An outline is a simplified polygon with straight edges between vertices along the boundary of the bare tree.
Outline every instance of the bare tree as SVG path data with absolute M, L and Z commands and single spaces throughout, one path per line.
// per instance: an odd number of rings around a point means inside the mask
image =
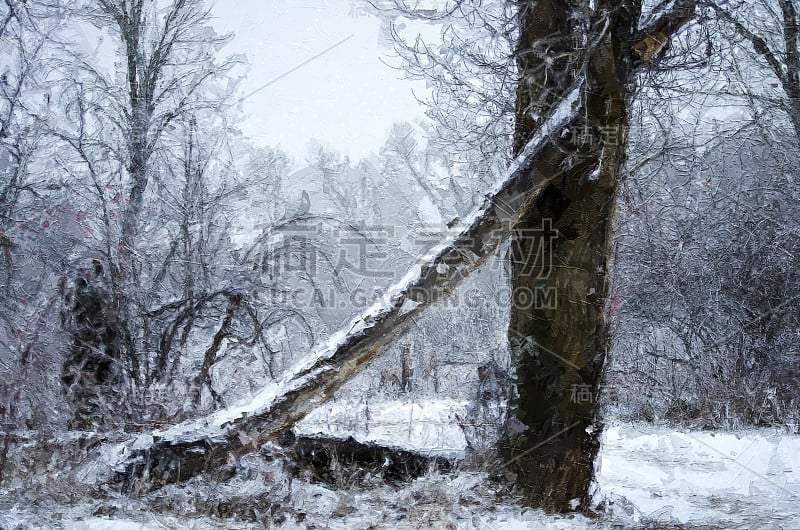
M 795 2 L 699 2 L 698 25 L 681 38 L 678 52 L 649 73 L 639 101 L 636 120 L 645 131 L 634 131 L 619 227 L 617 283 L 623 299 L 610 381 L 623 413 L 649 418 L 667 416 L 673 420 L 727 428 L 743 424 L 792 423 L 797 415 L 797 377 L 794 369 L 784 363 L 793 355 L 791 324 L 798 318 L 792 302 L 798 293 L 796 277 L 786 261 L 796 243 L 793 174 L 797 171 L 789 154 L 797 149 L 797 134 L 793 114 L 791 62 L 797 37 L 792 24 Z M 633 380 L 641 383 L 638 397 L 628 390 Z
M 110 109 L 113 121 L 120 129 L 125 155 L 125 165 L 130 178 L 126 208 L 123 216 L 120 240 L 121 264 L 132 273 L 135 239 L 146 190 L 151 176 L 150 159 L 157 148 L 163 132 L 171 123 L 191 110 L 213 103 L 202 98 L 201 90 L 213 78 L 222 74 L 233 65 L 231 59 L 221 63 L 214 62 L 214 53 L 226 39 L 209 33 L 209 13 L 199 0 L 173 0 L 162 13 L 154 0 L 138 0 L 129 3 L 112 0 L 98 0 L 86 13 L 100 28 L 109 30 L 119 41 L 125 63 L 125 87 L 117 87 L 110 81 L 103 84 L 116 91 L 108 96 L 122 97 L 117 108 Z
M 210 128 L 224 95 L 232 89 L 213 86 L 237 63 L 233 59 L 217 60 L 218 51 L 228 38 L 214 35 L 208 12 L 199 0 L 176 0 L 165 5 L 153 0 L 126 2 L 100 0 L 79 6 L 76 13 L 116 40 L 122 72 L 105 72 L 78 51 L 69 56 L 68 90 L 63 93 L 68 120 L 52 125 L 53 133 L 71 148 L 88 179 L 88 187 L 98 205 L 105 239 L 98 265 L 92 265 L 95 280 L 105 286 L 84 301 L 98 306 L 104 320 L 84 324 L 92 328 L 101 324 L 107 330 L 91 340 L 81 340 L 77 350 L 98 352 L 115 366 L 107 386 L 123 385 L 129 397 L 142 396 L 140 389 L 153 379 L 152 351 L 146 348 L 152 315 L 161 300 L 177 295 L 193 304 L 195 296 L 201 299 L 210 292 L 209 262 L 220 249 L 220 231 L 209 230 L 218 219 L 207 218 L 210 198 L 204 195 L 208 188 L 206 168 L 217 150 L 224 148 L 224 138 L 219 135 L 202 147 L 212 154 L 198 157 L 196 117 L 203 112 L 204 125 Z M 173 220 L 175 211 L 163 212 L 176 188 L 168 181 L 170 175 L 183 183 L 182 196 L 188 202 L 177 208 L 179 232 L 167 235 L 166 253 L 161 253 L 160 241 L 142 242 L 153 233 L 151 218 L 143 223 L 142 213 L 167 214 Z M 173 262 L 179 257 L 183 267 L 180 286 L 164 277 L 174 274 Z M 68 305 L 75 302 L 77 285 L 70 284 Z M 157 364 L 165 372 L 163 355 L 171 346 L 162 347 Z M 71 307 L 74 313 L 86 312 L 85 304 Z M 164 192 L 165 202 L 157 197 Z
M 670 8 L 661 4 L 651 13 L 643 13 L 642 2 L 543 2 L 523 1 L 514 3 L 518 36 L 509 56 L 516 59 L 513 153 L 519 153 L 545 122 L 550 111 L 580 80 L 586 85 L 582 120 L 561 136 L 558 154 L 537 159 L 533 167 L 541 174 L 556 177 L 539 195 L 526 203 L 511 247 L 513 299 L 509 331 L 512 359 L 517 368 L 517 395 L 511 399 L 515 429 L 509 430 L 501 450 L 531 503 L 559 512 L 577 506 L 575 499 L 586 508 L 594 458 L 598 449 L 597 399 L 607 344 L 605 310 L 613 212 L 625 154 L 628 114 L 639 71 L 657 68 L 667 51 L 673 35 L 695 16 L 695 2 L 678 2 Z M 393 10 L 430 21 L 479 10 L 476 2 L 454 1 L 435 12 L 395 1 Z M 412 68 L 415 60 L 439 65 L 418 41 L 416 46 L 404 46 Z M 457 90 L 464 81 L 421 72 L 443 92 Z M 504 78 L 489 81 L 489 86 L 502 87 Z M 447 46 L 446 51 L 461 58 L 465 54 Z M 579 132 L 597 141 L 584 141 Z M 576 400 L 580 391 L 589 397 Z M 507 64 L 502 71 L 514 72 Z
M 593 14 L 570 2 L 520 2 L 519 15 L 521 32 L 517 52 L 520 80 L 517 94 L 515 147 L 518 151 L 541 125 L 543 110 L 549 108 L 578 78 L 586 76 L 585 120 L 579 126 L 599 134 L 597 144 L 564 144 L 563 155 L 539 162 L 539 171 L 560 176 L 526 209 L 522 229 L 535 230 L 551 226 L 558 232 L 551 248 L 537 255 L 552 261 L 531 275 L 531 258 L 537 259 L 536 240 L 519 233 L 512 244 L 512 282 L 513 293 L 536 293 L 536 287 L 551 286 L 556 289 L 556 302 L 514 299 L 509 330 L 512 357 L 517 365 L 517 398 L 512 400 L 512 413 L 523 426 L 508 432 L 503 451 L 529 501 L 550 511 L 563 511 L 587 505 L 594 459 L 599 449 L 596 394 L 600 384 L 607 339 L 604 314 L 610 247 L 611 225 L 625 151 L 625 135 L 637 56 L 629 46 L 651 35 L 653 27 L 640 34 L 639 21 L 642 7 L 640 2 L 598 3 Z M 669 34 L 682 25 L 681 16 L 657 20 Z M 575 399 L 575 388 L 588 389 L 589 399 Z M 582 41 L 586 51 L 578 51 Z
M 623 413 L 721 427 L 734 427 L 743 423 L 758 424 L 792 423 L 797 414 L 798 375 L 790 360 L 797 354 L 792 337 L 798 316 L 794 302 L 800 290 L 792 263 L 797 244 L 796 190 L 790 184 L 797 169 L 791 153 L 796 140 L 791 136 L 763 139 L 758 122 L 717 129 L 711 147 L 701 152 L 674 132 L 667 139 L 670 145 L 668 161 L 643 164 L 626 185 L 619 227 L 617 284 L 626 298 L 617 325 L 613 370 L 609 375 Z
M 707 15 L 720 35 L 727 36 L 729 42 L 749 49 L 759 60 L 764 77 L 772 77 L 777 83 L 757 83 L 751 74 L 743 76 L 740 69 L 735 69 L 739 77 L 741 94 L 763 108 L 765 106 L 780 110 L 788 117 L 796 135 L 800 138 L 800 47 L 800 21 L 796 0 L 761 0 L 754 2 L 745 2 L 740 0 L 722 1 L 704 1 L 698 3 L 709 10 Z
M 389 181 L 395 181 L 399 178 L 403 179 L 404 185 L 408 192 L 408 200 L 417 202 L 412 207 L 418 211 L 420 201 L 424 198 L 435 209 L 443 221 L 450 222 L 469 211 L 474 205 L 474 197 L 477 193 L 474 181 L 458 173 L 464 168 L 452 162 L 448 153 L 442 151 L 436 140 L 438 136 L 432 126 L 421 124 L 416 128 L 408 123 L 396 123 L 391 128 L 387 139 L 380 152 L 382 162 L 381 177 Z
M 41 374 L 51 374 L 60 352 L 59 341 L 64 338 L 53 332 L 58 314 L 52 293 L 66 253 L 77 243 L 71 230 L 76 224 L 68 216 L 62 188 L 52 163 L 53 148 L 47 141 L 47 131 L 43 121 L 51 115 L 52 80 L 48 79 L 47 57 L 58 44 L 56 36 L 63 26 L 64 6 L 55 1 L 45 5 L 9 0 L 0 6 L 0 367 L 3 373 L 0 391 L 3 403 L 1 416 L 7 430 L 24 425 L 42 427 L 44 410 L 58 407 L 53 399 L 42 399 L 41 395 L 48 395 L 54 380 Z M 66 229 L 63 234 L 58 234 L 62 224 Z
M 397 66 L 411 78 L 426 80 L 434 88 L 429 94 L 417 96 L 427 107 L 426 113 L 433 123 L 434 133 L 427 136 L 432 148 L 447 156 L 458 172 L 469 176 L 474 188 L 481 191 L 501 174 L 511 159 L 511 139 L 513 130 L 514 94 L 517 82 L 517 72 L 514 61 L 514 48 L 518 33 L 513 3 L 505 0 L 446 2 L 443 6 L 402 0 L 376 0 L 369 2 L 384 25 L 384 32 L 394 48 L 399 60 Z M 424 38 L 421 33 L 430 34 L 431 28 L 439 30 L 439 38 Z
M 570 496 L 559 489 L 573 480 L 552 471 L 569 473 L 570 466 L 558 466 L 568 442 L 559 430 L 577 426 L 576 433 L 596 428 L 586 424 L 596 398 L 606 341 L 598 330 L 606 329 L 601 317 L 593 324 L 586 309 L 593 306 L 600 317 L 618 309 L 603 306 L 605 288 L 591 283 L 582 286 L 569 271 L 563 279 L 552 274 L 562 268 L 599 271 L 608 266 L 609 252 L 591 266 L 570 260 L 582 259 L 573 248 L 585 249 L 610 243 L 610 235 L 600 235 L 603 226 L 609 227 L 616 190 L 602 200 L 597 192 L 583 207 L 578 200 L 585 181 L 602 181 L 604 168 L 612 167 L 624 148 L 629 122 L 624 111 L 622 120 L 613 125 L 588 119 L 575 130 L 565 132 L 565 150 L 573 153 L 550 164 L 548 171 L 562 172 L 561 185 L 548 189 L 530 224 L 524 225 L 512 250 L 514 292 L 529 297 L 514 304 L 509 340 L 520 368 L 516 416 L 526 429 L 523 433 L 510 433 L 509 440 L 523 440 L 520 450 L 505 448 L 521 477 L 531 473 L 533 501 L 547 506 L 549 499 Z M 655 100 L 672 101 L 677 93 L 725 94 L 714 82 L 721 71 L 719 48 L 731 47 L 721 26 L 728 25 L 764 62 L 788 97 L 776 97 L 753 80 L 748 70 L 742 74 L 740 99 L 758 111 L 781 109 L 792 114 L 792 59 L 797 42 L 794 8 L 787 2 L 779 2 L 779 10 L 767 3 L 754 6 L 702 2 L 679 5 L 679 10 L 705 24 L 679 44 L 678 53 L 668 54 L 671 32 L 691 18 L 684 13 L 660 29 L 656 25 L 668 4 L 660 3 L 646 14 L 635 4 L 593 7 L 580 2 L 519 2 L 521 32 L 515 53 L 520 77 L 517 104 L 515 149 L 520 149 L 542 120 L 554 99 L 558 99 L 581 75 L 593 76 L 591 54 L 603 47 L 593 40 L 603 33 L 596 24 L 598 12 L 606 14 L 611 33 L 630 34 L 611 47 L 618 50 L 633 42 L 631 56 L 619 55 L 615 69 L 623 86 L 622 108 L 632 105 L 636 81 Z M 419 65 L 441 65 L 436 54 L 461 56 L 455 44 L 439 48 L 424 46 L 418 38 L 413 46 L 401 43 L 410 69 L 447 93 L 461 85 L 460 80 L 439 75 Z M 470 2 L 450 2 L 438 11 L 395 2 L 389 12 L 400 12 L 413 19 L 431 21 L 460 17 L 473 6 Z M 531 241 L 525 232 L 535 232 L 554 219 L 559 233 L 550 257 L 561 265 L 548 270 L 530 260 L 537 255 L 539 241 Z M 575 461 L 585 458 L 580 468 L 589 469 L 597 446 L 589 444 L 574 452 Z M 537 471 L 532 471 L 515 456 L 521 451 Z M 700 137 L 697 126 L 686 124 L 688 133 Z M 532 269 L 545 270 L 545 279 L 529 274 Z M 646 28 L 654 32 L 639 41 L 631 36 L 643 36 Z M 599 100 L 593 100 L 586 114 L 590 114 Z M 587 212 L 605 209 L 595 218 Z M 686 85 L 687 72 L 693 76 L 693 83 Z M 683 226 L 697 226 L 699 217 Z M 556 291 L 558 301 L 545 295 Z M 631 26 L 628 30 L 616 29 L 619 24 Z M 767 38 L 760 37 L 754 27 L 760 28 Z M 599 338 L 581 339 L 580 333 Z M 395 40 L 403 40 L 399 32 L 394 32 Z M 581 243 L 581 237 L 598 240 Z M 551 448 L 559 456 L 547 456 Z M 538 477 L 551 477 L 551 481 L 541 481 Z M 657 117 L 646 122 L 657 125 Z M 658 152 L 663 157 L 669 156 L 663 149 Z M 577 401 L 585 401 L 585 412 Z M 579 180 L 569 185 L 570 176 Z
M 515 52 L 518 70 L 514 150 L 519 153 L 505 178 L 474 215 L 380 301 L 288 373 L 276 387 L 267 389 L 249 404 L 219 412 L 207 418 L 206 427 L 186 423 L 159 434 L 152 445 L 128 452 L 123 460 L 127 480 L 146 474 L 158 484 L 184 479 L 224 460 L 230 452 L 242 453 L 291 427 L 378 353 L 415 314 L 444 296 L 512 234 L 512 280 L 516 292 L 538 293 L 543 287 L 554 289 L 558 297 L 553 304 L 514 300 L 508 336 L 517 368 L 517 396 L 512 398 L 513 415 L 501 451 L 530 502 L 553 512 L 586 507 L 600 427 L 597 398 L 608 342 L 607 322 L 612 222 L 626 155 L 631 106 L 642 73 L 674 68 L 673 39 L 698 16 L 697 1 L 660 2 L 650 13 L 643 13 L 643 1 L 518 2 L 519 39 Z M 426 19 L 435 19 L 463 8 L 466 2 L 453 2 L 442 11 L 427 11 Z M 547 252 L 539 252 L 542 237 L 530 238 L 525 234 L 553 228 Z M 573 132 L 586 130 L 594 141 L 585 141 Z

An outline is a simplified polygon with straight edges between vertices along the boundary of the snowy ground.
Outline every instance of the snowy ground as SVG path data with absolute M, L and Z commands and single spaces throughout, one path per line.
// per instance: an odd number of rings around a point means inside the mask
M 294 430 L 296 434 L 307 436 L 324 435 L 345 439 L 351 437 L 360 442 L 373 442 L 382 446 L 412 451 L 429 456 L 442 456 L 448 458 L 463 458 L 466 441 L 464 433 L 457 419 L 466 415 L 467 402 L 444 400 L 428 400 L 424 402 L 405 402 L 397 401 L 382 403 L 362 404 L 342 403 L 328 404 L 320 407 L 298 424 Z
M 291 528 L 462 528 L 466 529 L 545 528 L 800 528 L 800 437 L 775 430 L 744 430 L 736 432 L 684 431 L 647 425 L 616 423 L 607 427 L 598 466 L 598 481 L 594 499 L 601 512 L 594 521 L 581 516 L 553 517 L 520 507 L 483 473 L 462 471 L 454 474 L 431 473 L 401 487 L 389 486 L 376 478 L 343 485 L 336 489 L 300 478 L 290 479 L 285 463 L 279 460 L 268 461 L 256 455 L 240 459 L 235 476 L 221 482 L 209 483 L 207 478 L 197 478 L 180 487 L 170 486 L 137 500 L 98 492 L 91 496 L 76 491 L 0 492 L 0 528 L 135 529 L 186 528 L 263 528 L 266 519 L 272 527 Z M 344 427 L 338 410 L 323 411 L 302 426 L 310 434 L 322 420 L 340 435 L 357 434 L 362 440 L 384 436 L 396 440 L 395 433 L 403 429 L 409 436 L 398 445 L 423 449 L 423 440 L 433 441 L 432 435 L 443 436 L 452 451 L 458 448 L 460 438 L 441 421 L 458 411 L 459 403 L 442 403 L 425 411 L 412 403 L 373 405 L 369 411 L 370 423 L 366 426 L 358 419 L 349 433 Z M 408 428 L 416 417 L 424 427 Z
M 751 429 L 732 432 L 697 431 L 678 431 L 644 425 L 613 425 L 606 430 L 599 463 L 597 502 L 606 501 L 607 509 L 617 516 L 635 521 L 647 520 L 673 524 L 680 522 L 693 525 L 712 524 L 719 528 L 800 528 L 800 436 L 787 434 L 774 429 Z

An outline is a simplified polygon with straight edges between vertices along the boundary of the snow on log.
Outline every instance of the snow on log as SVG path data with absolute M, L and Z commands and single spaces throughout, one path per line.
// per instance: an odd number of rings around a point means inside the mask
M 249 452 L 268 440 L 284 432 L 332 396 L 333 392 L 370 361 L 403 329 L 405 324 L 427 307 L 445 297 L 467 276 L 484 262 L 509 235 L 526 203 L 535 199 L 557 173 L 543 174 L 536 167 L 540 160 L 563 160 L 563 152 L 557 144 L 565 129 L 578 121 L 582 83 L 578 83 L 554 108 L 552 113 L 479 207 L 435 247 L 380 299 L 287 372 L 277 383 L 263 390 L 247 403 L 219 410 L 208 416 L 183 423 L 169 429 L 139 436 L 136 440 L 102 449 L 102 463 L 95 461 L 91 470 L 84 470 L 83 481 L 110 480 L 123 483 L 124 488 L 150 488 L 187 479 L 207 469 L 228 462 L 237 455 Z
M 351 439 L 364 445 L 377 445 L 390 450 L 412 452 L 425 457 L 461 460 L 466 454 L 468 444 L 464 431 L 462 418 L 468 417 L 470 403 L 446 399 L 426 399 L 422 402 L 392 401 L 365 403 L 338 400 L 319 407 L 292 428 L 295 436 L 306 439 L 343 440 Z

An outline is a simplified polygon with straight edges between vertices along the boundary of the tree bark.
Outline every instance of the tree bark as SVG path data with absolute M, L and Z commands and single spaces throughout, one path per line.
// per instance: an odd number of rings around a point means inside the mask
M 591 23 L 586 52 L 572 48 L 572 59 L 561 59 L 561 73 L 549 69 L 567 50 L 581 39 L 576 3 L 568 0 L 524 1 L 520 10 L 520 45 L 517 51 L 521 80 L 518 90 L 515 146 L 523 145 L 535 129 L 540 103 L 558 98 L 578 67 L 585 65 L 586 91 L 582 122 L 552 159 L 540 158 L 535 168 L 543 175 L 558 175 L 526 210 L 511 245 L 512 291 L 514 295 L 508 332 L 517 382 L 509 413 L 515 418 L 503 439 L 500 452 L 529 503 L 554 513 L 588 508 L 595 458 L 599 448 L 598 395 L 608 342 L 604 305 L 608 287 L 611 235 L 618 185 L 622 175 L 628 119 L 627 109 L 634 81 L 635 67 L 657 56 L 667 44 L 662 32 L 639 35 L 640 1 L 599 1 Z M 552 45 L 544 55 L 531 52 L 553 36 L 554 27 L 575 28 L 561 33 L 562 46 Z M 663 19 L 658 30 L 675 25 L 678 19 Z

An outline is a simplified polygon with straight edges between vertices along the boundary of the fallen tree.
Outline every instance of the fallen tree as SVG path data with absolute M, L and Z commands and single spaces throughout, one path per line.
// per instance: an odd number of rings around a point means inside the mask
M 579 108 L 582 91 L 580 83 L 555 106 L 549 118 L 531 139 L 493 191 L 487 195 L 482 205 L 449 236 L 418 263 L 378 301 L 291 369 L 277 384 L 264 390 L 244 405 L 222 409 L 206 417 L 186 422 L 164 431 L 157 431 L 106 450 L 106 462 L 113 476 L 107 478 L 123 484 L 126 489 L 148 489 L 187 479 L 205 470 L 225 463 L 233 456 L 244 454 L 284 432 L 330 397 L 346 381 L 379 353 L 404 327 L 419 312 L 451 293 L 458 284 L 485 261 L 512 232 L 521 213 L 559 173 L 542 174 L 537 168 L 545 159 L 551 166 L 554 161 L 564 162 L 566 155 L 559 145 L 559 136 L 580 118 Z
M 389 448 L 373 443 L 360 442 L 351 437 L 344 439 L 325 437 L 300 437 L 294 442 L 291 454 L 293 461 L 296 465 L 295 472 L 302 470 L 310 471 L 314 479 L 336 486 L 355 482 L 361 478 L 378 475 L 386 482 L 393 483 L 403 482 L 420 477 L 432 469 L 447 471 L 453 468 L 453 461 L 441 456 L 425 455 L 412 451 L 395 448 Z

